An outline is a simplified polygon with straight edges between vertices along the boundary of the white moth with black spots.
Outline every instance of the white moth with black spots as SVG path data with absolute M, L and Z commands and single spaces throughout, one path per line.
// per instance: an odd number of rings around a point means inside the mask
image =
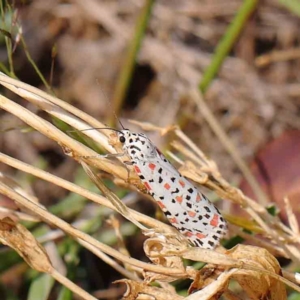
M 136 172 L 149 193 L 156 201 L 172 225 L 176 228 L 194 245 L 202 248 L 213 249 L 219 244 L 220 239 L 226 235 L 227 231 L 227 226 L 226 222 L 218 210 L 203 194 L 198 191 L 196 187 L 178 172 L 172 165 L 144 134 L 134 133 L 126 129 L 117 131 L 119 140 L 125 153 L 129 156 Z

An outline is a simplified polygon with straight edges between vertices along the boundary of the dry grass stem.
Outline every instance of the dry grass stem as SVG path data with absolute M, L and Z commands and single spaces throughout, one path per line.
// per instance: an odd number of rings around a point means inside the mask
M 206 1 L 191 0 L 187 1 L 100 1 L 96 0 L 48 1 L 32 0 L 24 5 L 23 1 L 4 1 L 0 7 L 3 23 L 2 32 L 6 48 L 0 67 L 1 143 L 0 162 L 0 242 L 6 246 L 1 250 L 3 291 L 6 296 L 21 296 L 21 291 L 28 291 L 30 300 L 43 283 L 43 297 L 64 296 L 65 288 L 70 289 L 76 299 L 120 298 L 126 289 L 123 300 L 144 299 L 169 300 L 255 299 L 286 300 L 300 293 L 300 273 L 293 273 L 300 265 L 300 245 L 297 172 L 297 153 L 289 154 L 300 142 L 299 99 L 300 95 L 299 80 L 299 14 L 297 5 L 281 6 L 286 2 L 248 0 Z M 169 224 L 148 191 L 149 187 L 141 181 L 117 131 L 128 127 L 133 132 L 145 131 L 156 146 L 168 156 L 180 174 L 190 180 L 211 199 L 228 223 L 228 234 L 214 250 L 192 247 L 186 238 Z M 112 112 L 113 104 L 109 103 L 118 89 L 117 78 L 121 79 L 122 109 Z M 114 125 L 119 116 L 123 122 L 119 128 L 110 128 L 104 121 Z M 85 287 L 86 292 L 62 275 L 66 274 Z M 276 142 L 280 151 L 273 157 L 269 151 Z M 212 216 L 207 207 L 198 220 Z M 52 288 L 53 278 L 64 286 Z M 49 94 L 28 84 L 43 86 Z M 203 97 L 197 88 L 208 90 Z M 172 193 L 182 192 L 174 180 L 176 188 Z M 181 217 L 170 221 L 184 223 Z M 156 168 L 152 180 L 156 183 Z M 30 84 L 14 79 L 18 77 Z
M 88 175 L 105 196 L 103 197 L 46 172 L 0 153 L 0 162 L 78 194 L 98 204 L 103 205 L 119 213 L 143 230 L 148 237 L 144 244 L 144 251 L 153 263 L 146 263 L 130 257 L 125 248 L 116 250 L 96 240 L 78 229 L 71 225 L 52 214 L 35 202 L 26 194 L 22 193 L 2 180 L 0 184 L 0 192 L 31 212 L 45 222 L 55 226 L 72 237 L 131 281 L 125 281 L 132 296 L 133 290 L 143 292 L 150 288 L 152 295 L 157 293 L 161 296 L 182 299 L 172 291 L 149 287 L 146 283 L 156 280 L 166 283 L 179 278 L 190 278 L 194 280 L 193 286 L 200 291 L 185 298 L 192 299 L 196 296 L 210 298 L 218 292 L 226 294 L 228 281 L 233 278 L 240 283 L 250 296 L 252 292 L 248 285 L 244 285 L 246 277 L 256 285 L 255 277 L 263 278 L 262 290 L 257 292 L 260 296 L 273 288 L 278 290 L 284 296 L 284 288 L 275 282 L 283 282 L 299 292 L 300 288 L 280 275 L 280 267 L 272 255 L 264 249 L 250 246 L 236 247 L 229 251 L 220 248 L 216 251 L 189 247 L 186 241 L 171 227 L 147 216 L 130 209 L 102 183 L 101 178 L 97 173 L 97 168 L 109 174 L 116 180 L 120 180 L 128 186 L 132 183 L 140 190 L 142 186 L 138 178 L 131 170 L 130 167 L 102 156 L 70 137 L 53 125 L 5 97 L 0 95 L 0 107 L 13 114 L 38 131 L 59 144 L 68 155 L 80 163 Z M 252 236 L 241 232 L 243 237 L 269 250 L 274 254 L 279 254 L 300 262 L 300 253 L 293 243 L 299 239 L 298 229 L 294 223 L 292 210 L 289 211 L 291 229 L 286 226 L 276 217 L 270 216 L 263 205 L 247 197 L 238 189 L 232 186 L 222 177 L 215 162 L 211 160 L 176 126 L 160 127 L 147 123 L 132 121 L 146 130 L 157 130 L 162 135 L 172 132 L 180 140 L 171 144 L 186 160 L 171 152 L 170 155 L 181 165 L 180 172 L 185 176 L 216 192 L 220 197 L 240 205 L 255 222 L 251 221 L 250 228 L 260 227 L 252 232 L 257 234 Z M 99 127 L 103 125 L 59 100 L 27 85 L 0 74 L 0 83 L 49 114 L 63 121 L 78 130 L 86 129 L 92 126 Z M 122 153 L 114 132 L 103 130 L 104 132 L 82 131 L 88 136 L 121 161 L 126 159 Z M 207 281 L 201 288 L 197 278 L 201 276 L 201 272 L 184 266 L 182 258 L 208 263 L 214 275 L 216 280 L 212 282 Z M 42 238 L 55 239 L 62 235 L 62 232 L 56 231 Z M 134 272 L 143 273 L 145 280 L 144 284 Z M 263 235 L 268 241 L 261 240 L 258 234 Z M 119 233 L 118 223 L 112 226 Z M 65 281 L 55 273 L 57 280 Z M 255 255 L 260 252 L 260 258 Z M 121 264 L 114 261 L 119 260 Z
M 83 299 L 88 300 L 96 300 L 98 299 L 94 297 L 82 289 L 67 278 L 66 277 L 62 275 L 54 269 L 53 269 L 50 275 L 63 285 L 75 293 Z
M 106 172 L 111 173 L 118 177 L 122 178 L 126 181 L 128 173 L 124 167 L 118 166 L 114 163 L 100 155 L 84 145 L 71 138 L 64 133 L 59 130 L 54 126 L 48 122 L 39 117 L 28 110 L 17 104 L 5 97 L 1 95 L 0 98 L 0 107 L 5 110 L 13 114 L 18 117 L 27 124 L 51 139 L 58 142 L 60 145 L 66 149 L 76 149 L 77 156 L 79 156 L 82 158 L 86 157 L 86 160 L 96 167 Z
M 79 186 L 61 178 L 39 169 L 35 167 L 22 162 L 8 156 L 0 152 L 0 162 L 4 163 L 10 166 L 49 182 L 56 185 L 66 189 L 92 201 L 100 205 L 103 205 L 111 209 L 115 209 L 111 202 L 104 197 Z M 171 227 L 161 222 L 131 209 L 129 209 L 134 218 L 138 221 L 142 223 L 151 228 L 157 227 L 162 229 L 167 232 L 172 232 Z
M 142 230 L 147 230 L 147 228 L 141 224 L 136 220 L 134 218 L 131 213 L 127 207 L 116 195 L 112 193 L 96 175 L 92 169 L 85 163 L 81 161 L 81 164 L 86 173 L 99 189 L 111 202 L 116 211 L 118 212 Z
M 141 281 L 141 280 L 136 274 L 132 272 L 127 270 L 119 264 L 113 259 L 95 247 L 86 242 L 82 240 L 78 239 L 78 242 L 87 249 L 93 253 L 98 257 L 117 271 L 125 277 L 136 281 Z M 139 270 L 140 274 L 142 271 L 140 268 Z
M 292 209 L 290 202 L 288 198 L 284 198 L 285 208 L 287 213 L 289 224 L 290 227 L 292 231 L 298 238 L 298 239 L 300 238 L 299 231 L 299 225 L 296 217 Z
M 12 218 L 16 217 L 15 218 L 23 221 L 36 222 L 40 222 L 40 219 L 25 213 L 15 211 L 15 210 L 5 208 L 1 207 L 0 208 L 0 215 L 1 219 L 3 217 L 9 216 Z
M 86 123 L 90 125 L 90 128 L 101 128 L 106 126 L 94 118 L 73 106 L 62 100 L 50 95 L 43 91 L 39 89 L 18 80 L 9 77 L 1 72 L 0 73 L 0 83 L 4 86 L 12 91 L 21 97 L 28 100 L 32 98 L 37 101 L 54 104 L 77 117 Z M 107 135 L 107 131 L 102 132 Z
M 115 282 L 118 283 L 124 283 L 126 284 L 127 290 L 124 295 L 122 299 L 124 300 L 139 299 L 149 299 L 149 295 L 155 299 L 174 300 L 184 300 L 184 298 L 171 291 L 156 287 L 150 286 L 145 283 L 141 283 L 132 281 L 130 280 L 125 279 L 123 280 L 119 280 Z
M 7 245 L 17 251 L 22 258 L 34 269 L 40 272 L 49 274 L 62 284 L 73 292 L 81 297 L 86 300 L 97 300 L 95 298 L 61 274 L 56 271 L 53 267 L 45 249 L 40 245 L 29 231 L 25 227 L 20 224 L 15 223 L 9 218 L 5 218 L 0 221 L 0 240 L 2 244 Z
M 291 60 L 295 60 L 300 58 L 300 49 L 298 48 L 294 48 L 286 50 L 278 51 L 277 51 L 259 56 L 255 59 L 255 65 L 258 67 L 265 67 L 275 62 L 279 62 Z
M 192 90 L 189 95 L 196 104 L 199 111 L 204 117 L 210 126 L 230 155 L 240 169 L 252 188 L 261 204 L 265 205 L 269 202 L 265 194 L 250 171 L 246 164 L 242 159 L 237 150 L 217 121 L 207 105 L 198 90 Z
M 267 236 L 272 237 L 276 242 L 279 245 L 284 249 L 287 255 L 299 261 L 299 253 L 297 254 L 286 244 L 289 239 L 295 240 L 294 235 L 288 227 L 281 223 L 278 217 L 273 217 L 268 213 L 264 207 L 243 194 L 240 190 L 231 186 L 227 181 L 223 179 L 216 165 L 200 153 L 202 159 L 197 159 L 193 156 L 178 142 L 173 142 L 172 146 L 180 152 L 198 162 L 201 168 L 191 169 L 192 165 L 180 169 L 182 174 L 183 175 L 213 190 L 221 197 L 241 204 L 246 212 L 251 216 L 263 230 Z M 181 138 L 184 137 L 184 142 L 189 140 L 183 133 L 179 134 L 180 130 L 177 130 L 177 136 Z M 278 232 L 278 227 L 287 229 L 283 232 Z M 201 163 L 203 159 L 207 159 L 205 163 Z M 293 237 L 289 237 L 292 233 Z M 287 236 L 284 232 L 289 234 Z M 196 172 L 190 172 L 194 170 Z
M 197 166 L 187 162 L 186 164 L 179 169 L 181 174 L 215 191 L 221 198 L 233 201 L 235 203 L 239 203 L 249 215 L 261 228 L 265 236 L 275 243 L 280 246 L 286 257 L 290 257 L 299 262 L 300 254 L 293 245 L 288 245 L 297 241 L 295 238 L 295 233 L 281 222 L 278 217 L 271 216 L 266 210 L 264 206 L 254 201 L 243 194 L 241 190 L 231 186 L 221 175 L 215 163 L 208 160 L 202 152 L 196 151 L 195 146 L 184 133 L 177 129 L 174 131 L 178 137 L 191 147 L 194 152 L 200 155 L 199 159 L 181 144 L 177 142 L 172 142 L 172 146 L 181 153 L 196 162 L 197 162 Z M 161 132 L 163 130 L 148 123 L 134 122 L 146 130 L 155 130 Z M 278 228 L 284 229 L 286 230 L 278 230 Z M 180 162 L 179 158 L 175 159 Z M 175 157 L 173 153 L 171 157 Z
M 200 299 L 207 300 L 213 299 L 216 290 L 220 291 L 225 292 L 228 284 L 228 281 L 236 271 L 238 270 L 234 268 L 232 269 L 224 272 L 213 282 L 209 285 L 205 287 L 201 290 L 194 293 L 183 299 L 186 300 L 196 300 Z
M 150 264 L 144 263 L 132 258 L 125 256 L 114 249 L 96 240 L 90 236 L 74 228 L 69 224 L 48 212 L 45 209 L 41 208 L 36 204 L 16 193 L 4 184 L 0 182 L 0 192 L 10 198 L 22 205 L 33 212 L 37 215 L 42 219 L 57 227 L 74 237 L 79 238 L 92 245 L 109 255 L 124 262 L 143 269 L 158 273 L 169 274 L 180 277 L 182 276 L 182 270 L 173 269 L 157 266 Z

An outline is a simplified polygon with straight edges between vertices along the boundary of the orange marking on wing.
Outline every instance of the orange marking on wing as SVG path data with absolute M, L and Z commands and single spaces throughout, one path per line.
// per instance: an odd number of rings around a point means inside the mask
M 188 231 L 183 234 L 188 237 L 192 237 L 193 235 L 194 234 Z
M 210 225 L 214 227 L 217 227 L 219 222 L 219 218 L 218 214 L 216 214 L 212 217 L 214 218 L 210 221 Z
M 134 166 L 134 168 L 137 173 L 141 173 L 141 171 L 138 166 Z
M 167 183 L 164 185 L 164 188 L 167 190 L 169 190 L 171 186 Z
M 201 201 L 201 197 L 199 193 L 198 193 L 196 198 L 196 202 L 200 202 Z
M 147 183 L 149 182 L 145 182 L 144 184 L 147 189 L 147 190 L 151 190 L 151 186 Z
M 154 170 L 156 167 L 156 165 L 152 163 L 148 163 L 150 164 L 148 165 L 151 170 Z
M 207 236 L 201 233 L 197 233 L 196 236 L 200 239 L 201 239 L 206 237 Z
M 178 223 L 176 218 L 171 218 L 169 219 L 170 223 Z
M 161 209 L 165 209 L 166 208 L 164 204 L 160 201 L 157 201 L 158 204 Z
M 182 196 L 176 196 L 176 198 L 175 198 L 178 203 L 181 204 L 183 199 Z
M 185 187 L 185 183 L 181 180 L 179 180 L 179 184 L 183 187 Z
M 188 215 L 191 217 L 195 217 L 196 213 L 193 211 L 188 211 Z

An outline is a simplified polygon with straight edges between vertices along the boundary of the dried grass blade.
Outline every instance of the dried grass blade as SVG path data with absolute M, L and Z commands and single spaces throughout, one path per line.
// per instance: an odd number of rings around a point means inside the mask
M 116 195 L 111 192 L 95 174 L 93 170 L 85 163 L 82 161 L 80 162 L 84 170 L 90 178 L 94 183 L 111 202 L 115 209 L 122 215 L 142 230 L 147 230 L 147 228 L 137 221 L 134 218 L 130 212 L 127 207 Z

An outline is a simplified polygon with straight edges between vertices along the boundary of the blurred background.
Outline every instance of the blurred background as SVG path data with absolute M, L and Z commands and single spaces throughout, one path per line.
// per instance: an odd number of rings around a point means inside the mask
M 214 77 L 205 90 L 205 101 L 246 162 L 251 168 L 267 195 L 279 208 L 283 208 L 283 197 L 288 196 L 296 214 L 300 219 L 300 186 L 299 182 L 300 146 L 300 44 L 300 3 L 292 0 L 275 0 L 253 1 L 223 0 L 150 1 L 142 0 L 57 0 L 3 1 L 1 11 L 0 62 L 1 70 L 7 74 L 55 95 L 108 124 L 116 123 L 114 112 L 118 115 L 126 127 L 136 130 L 127 120 L 132 119 L 151 123 L 161 127 L 178 124 L 189 137 L 212 159 L 216 162 L 223 176 L 234 185 L 241 186 L 247 195 L 254 197 L 236 165 L 188 96 L 188 92 L 202 83 L 207 69 L 210 65 L 221 41 L 231 39 L 232 43 Z M 41 167 L 63 178 L 80 183 L 87 181 L 79 169 L 78 164 L 65 156 L 60 147 L 37 132 L 24 133 L 20 130 L 10 130 L 24 125 L 16 118 L 2 111 L 0 115 L 1 130 L 0 141 L 1 151 L 30 164 Z M 75 250 L 80 253 L 72 264 L 74 277 L 89 290 L 106 291 L 102 299 L 119 299 L 122 291 L 110 283 L 120 276 L 85 250 Z M 64 190 L 19 174 L 3 165 L 1 170 L 22 181 L 45 205 L 54 207 L 71 196 Z M 29 287 L 23 282 L 24 268 L 8 274 L 10 269 L 8 264 L 3 269 L 7 277 L 0 277 L 4 299 L 25 299 Z M 126 243 L 133 256 L 142 257 L 142 237 L 135 236 L 135 230 L 128 226 Z M 37 114 L 44 114 L 35 107 L 3 90 L 4 94 L 11 96 L 17 102 L 27 106 Z M 163 149 L 168 141 L 150 133 L 151 138 L 159 148 Z M 155 213 L 155 206 L 148 202 L 143 208 L 150 215 Z M 228 30 L 238 14 L 241 20 L 235 24 L 237 31 L 233 34 Z M 58 207 L 62 217 L 72 220 L 75 216 Z M 285 215 L 283 211 L 280 215 L 285 222 Z

